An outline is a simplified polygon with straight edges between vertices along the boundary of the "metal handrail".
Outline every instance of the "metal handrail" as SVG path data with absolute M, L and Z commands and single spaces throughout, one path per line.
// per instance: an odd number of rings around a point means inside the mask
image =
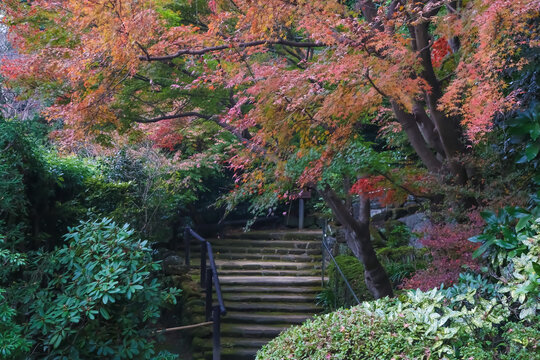
M 206 307 L 206 320 L 212 320 L 213 328 L 213 360 L 220 360 L 221 356 L 221 343 L 220 330 L 221 316 L 226 314 L 226 309 L 223 300 L 222 293 L 211 244 L 194 231 L 191 227 L 186 227 L 184 236 L 185 246 L 185 262 L 188 267 L 190 266 L 190 236 L 201 242 L 201 287 L 205 288 L 206 294 L 205 309 Z M 213 292 L 212 287 L 212 283 L 214 284 L 218 305 L 214 307 L 212 298 Z M 206 260 L 207 255 L 210 263 L 210 268 L 207 268 Z
M 206 250 L 210 263 L 210 267 L 212 272 L 212 276 L 214 284 L 216 290 L 216 294 L 221 314 L 224 315 L 226 314 L 226 309 L 224 304 L 222 295 L 221 288 L 214 258 L 211 244 L 194 231 L 191 227 L 186 227 L 186 232 L 192 236 L 199 241 L 205 244 Z M 205 286 L 204 285 L 204 281 L 206 277 L 206 264 L 203 265 L 205 266 L 201 266 L 201 285 Z M 186 264 L 189 265 L 189 260 L 190 259 L 186 258 Z M 189 255 L 189 251 L 188 251 L 186 255 Z M 201 253 L 201 261 L 203 257 Z M 189 241 L 189 237 L 188 239 L 185 241 Z
M 324 288 L 325 259 L 324 251 L 326 250 L 328 254 L 333 262 L 335 266 L 345 283 L 347 288 L 358 304 L 361 304 L 361 302 L 358 298 L 349 282 L 345 276 L 326 243 L 328 223 L 325 219 L 324 225 L 321 244 L 322 244 L 322 284 Z

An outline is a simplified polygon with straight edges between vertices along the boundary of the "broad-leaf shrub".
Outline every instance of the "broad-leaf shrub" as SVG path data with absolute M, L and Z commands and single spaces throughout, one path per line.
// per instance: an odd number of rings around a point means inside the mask
M 470 240 L 483 243 L 476 253 L 476 257 L 482 255 L 490 260 L 490 274 L 505 285 L 499 292 L 509 295 L 509 301 L 513 303 L 512 310 L 519 314 L 519 318 L 524 318 L 536 315 L 540 309 L 540 207 L 535 207 L 530 210 L 514 207 L 508 207 L 500 210 L 497 214 L 490 212 L 484 212 L 483 216 L 487 223 L 484 233 Z
M 523 318 L 537 314 L 540 310 L 540 231 L 538 231 L 540 226 L 540 219 L 538 219 L 536 226 L 537 235 L 522 241 L 527 246 L 528 251 L 512 258 L 510 264 L 501 272 L 506 284 L 500 292 L 508 293 L 512 300 L 519 303 L 519 317 Z
M 83 222 L 65 235 L 66 245 L 50 254 L 44 254 L 38 265 L 44 267 L 39 282 L 47 284 L 44 288 L 39 289 L 29 309 L 31 314 L 29 330 L 36 343 L 34 351 L 51 358 L 86 359 L 90 358 L 147 359 L 154 356 L 154 337 L 151 327 L 160 317 L 160 308 L 166 303 L 175 303 L 179 291 L 175 289 L 162 290 L 160 283 L 150 275 L 161 267 L 151 259 L 151 250 L 147 242 L 134 238 L 134 232 L 127 225 L 119 226 L 110 219 Z
M 495 269 L 506 266 L 512 258 L 527 252 L 529 248 L 524 241 L 534 235 L 537 229 L 532 226 L 535 221 L 540 215 L 540 205 L 529 210 L 519 207 L 506 207 L 501 209 L 496 213 L 492 211 L 483 211 L 481 214 L 486 223 L 483 233 L 477 236 L 471 237 L 470 241 L 482 244 L 473 255 L 475 257 L 483 256 L 489 259 L 492 267 Z
M 516 163 L 521 164 L 527 163 L 531 164 L 532 168 L 537 169 L 540 163 L 539 159 L 540 151 L 540 102 L 533 102 L 528 109 L 520 112 L 513 118 L 508 121 L 509 128 L 510 142 L 516 148 L 511 150 L 519 156 Z M 540 175 L 537 171 L 532 180 L 535 185 L 540 185 Z
M 4 296 L 5 290 L 0 288 L 0 359 L 15 358 L 20 355 L 29 350 L 30 346 L 30 342 L 23 336 L 23 326 L 17 323 L 15 318 L 16 316 L 16 310 L 12 308 Z
M 496 353 L 498 359 L 513 360 L 530 358 L 531 353 L 537 350 L 540 328 L 536 318 L 529 318 L 527 323 L 508 322 L 511 314 L 506 304 L 493 297 L 486 296 L 493 288 L 483 289 L 481 280 L 471 275 L 462 277 L 459 283 L 446 290 L 433 289 L 429 291 L 409 290 L 399 298 L 386 298 L 364 303 L 349 309 L 344 309 L 309 320 L 301 326 L 288 329 L 261 349 L 257 355 L 257 360 L 298 359 L 319 360 L 387 359 L 493 359 Z
M 30 346 L 30 341 L 25 338 L 22 325 L 18 323 L 16 318 L 17 312 L 11 305 L 5 296 L 6 290 L 0 287 L 0 359 L 7 358 L 14 358 L 29 350 Z M 9 250 L 1 248 L 4 244 L 5 237 L 0 234 L 0 265 L 0 284 L 5 281 L 6 277 L 11 271 L 15 271 L 17 268 L 26 264 L 26 257 L 22 254 L 16 253 Z

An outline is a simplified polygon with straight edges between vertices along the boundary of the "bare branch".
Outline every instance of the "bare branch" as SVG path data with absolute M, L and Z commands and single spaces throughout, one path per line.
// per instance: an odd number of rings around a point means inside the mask
M 324 47 L 328 45 L 318 42 L 302 42 L 280 39 L 278 40 L 260 40 L 236 44 L 229 44 L 203 48 L 197 50 L 195 49 L 183 49 L 171 55 L 155 56 L 139 56 L 139 59 L 143 61 L 167 61 L 185 55 L 203 55 L 210 52 L 225 50 L 231 48 L 244 48 L 265 45 L 282 45 L 301 48 L 307 48 Z
M 210 116 L 197 112 L 182 112 L 184 113 L 179 113 L 175 114 L 162 116 L 148 119 L 143 118 L 139 118 L 135 119 L 136 122 L 141 123 L 155 123 L 161 121 L 175 119 L 190 117 L 196 117 L 206 119 L 210 119 Z
M 391 98 L 386 94 L 382 91 L 382 90 L 378 88 L 370 77 L 369 74 L 369 69 L 370 68 L 366 69 L 365 76 L 366 78 L 376 91 L 382 96 L 386 98 Z
M 138 42 L 136 42 L 136 45 L 142 50 L 145 55 L 146 59 L 149 59 L 150 57 L 150 56 L 147 50 Z

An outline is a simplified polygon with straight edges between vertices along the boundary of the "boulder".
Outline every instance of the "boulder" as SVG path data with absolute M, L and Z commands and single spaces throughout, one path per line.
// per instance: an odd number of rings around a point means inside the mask
M 166 274 L 177 275 L 183 274 L 187 271 L 187 267 L 186 267 L 184 258 L 180 256 L 176 255 L 172 255 L 168 256 L 163 260 L 162 265 L 163 269 Z

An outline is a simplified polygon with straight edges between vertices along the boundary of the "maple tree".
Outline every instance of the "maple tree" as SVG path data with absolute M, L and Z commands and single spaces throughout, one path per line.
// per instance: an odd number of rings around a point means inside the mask
M 284 193 L 280 184 L 295 183 L 295 188 L 315 187 L 348 231 L 348 244 L 365 265 L 366 284 L 376 298 L 393 294 L 390 283 L 371 246 L 369 232 L 369 196 L 358 182 L 352 191 L 360 198 L 354 211 L 349 189 L 366 175 L 381 176 L 400 189 L 411 189 L 388 174 L 392 163 L 377 155 L 364 162 L 345 156 L 360 143 L 360 156 L 370 145 L 358 139 L 364 123 L 378 121 L 401 130 L 432 177 L 464 185 L 474 175 L 475 169 L 462 161 L 463 154 L 491 128 L 494 115 L 519 105 L 519 90 L 508 91 L 500 72 L 509 68 L 519 70 L 528 65 L 520 51 L 539 47 L 539 2 L 534 0 L 432 0 L 412 1 L 402 0 L 312 1 L 268 0 L 262 3 L 250 0 L 94 0 L 31 1 L 5 0 L 2 5 L 13 43 L 23 55 L 15 62 L 3 61 L 3 72 L 13 85 L 30 92 L 49 93 L 53 103 L 45 112 L 50 119 L 61 119 L 75 137 L 84 137 L 114 128 L 123 131 L 141 130 L 140 123 L 170 122 L 170 133 L 198 118 L 215 123 L 234 134 L 250 151 L 241 151 L 230 161 L 245 192 Z M 167 125 L 156 133 L 170 149 L 179 138 L 167 135 Z M 287 173 L 287 166 L 291 161 L 305 166 Z

